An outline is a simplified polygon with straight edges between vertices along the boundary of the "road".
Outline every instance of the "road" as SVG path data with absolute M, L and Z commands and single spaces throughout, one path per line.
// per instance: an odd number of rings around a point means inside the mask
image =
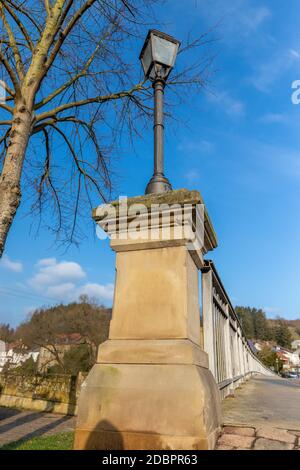
M 236 393 L 236 397 L 232 399 L 225 399 L 223 403 L 223 418 L 225 424 L 234 424 L 266 425 L 293 430 L 300 430 L 300 385 L 290 380 L 277 377 L 269 377 L 257 376 L 242 386 Z
M 270 377 L 256 376 L 243 385 L 236 393 L 234 398 L 226 398 L 222 403 L 224 428 L 223 433 L 219 441 L 218 450 L 237 450 L 241 449 L 267 450 L 271 449 L 284 450 L 300 449 L 300 386 L 298 382 L 277 377 Z

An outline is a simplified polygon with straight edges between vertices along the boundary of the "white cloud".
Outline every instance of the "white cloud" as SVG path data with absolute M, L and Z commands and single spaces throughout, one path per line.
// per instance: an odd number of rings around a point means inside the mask
M 56 258 L 43 258 L 45 259 L 41 259 L 36 263 L 36 267 L 47 266 L 52 266 L 56 265 Z
M 223 92 L 213 94 L 209 93 L 206 94 L 207 100 L 222 109 L 222 111 L 232 117 L 241 117 L 245 115 L 245 106 L 243 102 L 231 96 L 231 94 L 227 91 L 221 91 Z
M 288 117 L 284 114 L 278 113 L 269 113 L 260 117 L 259 121 L 263 123 L 269 124 L 278 123 L 285 123 L 288 121 Z
M 271 171 L 280 175 L 281 178 L 285 177 L 298 180 L 300 177 L 300 154 L 299 150 L 292 148 L 284 147 L 280 147 L 276 145 L 261 143 L 253 143 L 253 154 L 257 160 L 263 162 L 269 173 Z
M 278 315 L 280 313 L 280 309 L 277 307 L 271 307 L 265 306 L 267 307 L 263 307 L 263 311 L 264 310 L 266 314 L 273 315 Z
M 69 283 L 65 283 L 57 285 L 49 286 L 46 289 L 47 296 L 57 299 L 61 300 L 74 298 L 75 286 L 76 285 L 70 282 Z
M 79 295 L 85 294 L 89 296 L 90 297 L 105 301 L 105 300 L 110 301 L 113 299 L 114 289 L 114 285 L 112 284 L 101 285 L 96 283 L 87 283 L 79 288 L 78 291 Z
M 7 269 L 14 272 L 22 272 L 23 268 L 23 264 L 21 262 L 17 261 L 12 261 L 7 255 L 3 255 L 3 256 L 0 260 L 0 267 Z
M 110 304 L 113 298 L 114 284 L 101 284 L 89 282 L 81 283 L 86 277 L 86 273 L 80 264 L 70 261 L 59 261 L 55 258 L 46 258 L 38 261 L 35 266 L 36 272 L 27 282 L 30 287 L 40 294 L 54 301 L 67 302 L 77 301 L 80 295 L 84 294 L 95 299 L 104 304 Z
M 196 140 L 190 140 L 184 139 L 184 141 L 179 144 L 178 147 L 178 151 L 186 151 L 204 154 L 208 154 L 213 152 L 215 149 L 215 145 L 214 143 L 204 139 Z
M 249 33 L 255 31 L 265 20 L 271 16 L 271 12 L 267 7 L 263 6 L 256 8 L 251 8 L 251 13 L 249 10 L 247 13 L 240 16 L 240 20 L 241 24 L 245 27 L 246 26 L 249 32 Z
M 291 56 L 297 58 L 295 59 L 300 59 L 300 52 L 299 52 L 294 49 L 290 49 L 290 54 Z
M 245 185 L 251 184 L 251 189 L 256 188 L 255 190 L 266 191 L 269 184 L 273 186 L 275 179 L 278 178 L 281 184 L 300 180 L 300 150 L 295 146 L 281 146 L 276 143 L 267 143 L 261 140 L 235 136 L 236 140 L 235 145 L 243 155 L 244 163 L 244 171 L 236 173 L 232 172 L 233 178 L 241 184 L 245 190 Z
M 82 268 L 78 263 L 74 262 L 63 261 L 59 262 L 54 258 L 40 260 L 36 265 L 38 271 L 29 281 L 29 283 L 32 287 L 37 288 L 45 286 L 61 284 L 62 283 L 66 283 L 74 281 L 78 281 L 86 277 L 86 274 Z
M 260 26 L 272 15 L 271 11 L 266 5 L 254 6 L 252 2 L 248 0 L 232 0 L 229 2 L 222 0 L 201 0 L 196 2 L 197 8 L 192 9 L 194 13 L 198 10 L 201 16 L 205 18 L 208 23 L 213 24 L 221 19 L 221 29 L 231 41 L 239 41 L 241 36 L 247 36 L 257 31 Z
M 271 91 L 274 83 L 278 82 L 283 75 L 293 67 L 299 66 L 300 53 L 299 53 L 293 49 L 286 49 L 281 51 L 277 49 L 276 54 L 266 60 L 259 66 L 255 64 L 253 76 L 250 80 L 251 84 L 260 91 L 266 93 Z
M 188 184 L 193 184 L 199 181 L 200 177 L 200 175 L 199 171 L 195 169 L 192 169 L 185 174 L 185 178 Z
M 202 140 L 200 143 L 201 148 L 207 153 L 213 152 L 215 148 L 215 144 L 211 142 L 206 140 Z

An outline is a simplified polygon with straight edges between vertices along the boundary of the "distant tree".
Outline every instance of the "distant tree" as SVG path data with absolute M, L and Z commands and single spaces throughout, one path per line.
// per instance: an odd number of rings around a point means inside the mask
M 274 328 L 274 339 L 278 345 L 283 347 L 286 348 L 290 348 L 291 346 L 292 336 L 286 321 L 284 319 L 280 318 L 279 318 L 275 327 Z
M 270 368 L 271 367 L 276 371 L 281 372 L 281 371 L 283 367 L 283 363 L 277 356 L 276 352 L 271 349 L 272 348 L 265 346 L 262 350 L 257 353 L 258 357 L 266 366 Z
M 64 372 L 68 374 L 76 375 L 80 372 L 88 372 L 91 368 L 93 366 L 93 362 L 91 357 L 89 348 L 87 344 L 81 344 L 79 345 L 73 346 L 70 350 L 65 353 L 62 360 L 64 367 Z M 53 366 L 48 369 L 48 372 L 54 373 L 56 372 L 60 372 L 59 366 Z
M 248 307 L 244 307 L 238 306 L 235 310 L 238 315 L 243 329 L 247 338 L 252 339 L 254 338 L 254 326 L 252 313 L 252 309 Z
M 235 310 L 238 315 L 242 325 L 244 331 L 246 336 L 250 339 L 263 340 L 268 340 L 272 339 L 272 332 L 270 328 L 264 311 L 260 309 L 238 306 Z
M 263 310 L 259 309 L 252 309 L 253 320 L 254 328 L 254 334 L 256 339 L 261 340 L 267 341 L 272 339 L 272 333 L 271 329 L 270 329 L 267 321 L 265 312 Z
M 85 343 L 89 346 L 91 356 L 95 361 L 97 353 L 98 346 L 108 338 L 109 328 L 111 316 L 111 310 L 110 310 L 98 305 L 93 299 L 90 299 L 86 296 L 81 296 L 74 312 L 72 320 L 68 327 L 68 332 L 79 333 Z
M 59 348 L 57 346 L 59 333 L 62 333 L 62 317 L 58 314 L 50 316 L 48 310 L 41 309 L 34 312 L 31 317 L 30 320 L 20 325 L 16 332 L 16 336 L 21 339 L 22 343 L 29 348 L 45 348 L 50 353 L 53 358 L 60 366 L 63 372 L 63 365 Z
M 89 352 L 90 363 L 95 363 L 98 346 L 107 339 L 111 314 L 111 310 L 98 305 L 94 301 L 90 300 L 86 297 L 82 297 L 80 302 L 76 302 L 66 305 L 58 305 L 54 307 L 36 310 L 31 316 L 30 319 L 19 326 L 16 331 L 16 337 L 21 339 L 22 343 L 31 349 L 44 347 L 50 353 L 51 361 L 55 360 L 61 372 L 66 372 L 66 368 L 61 351 L 61 346 L 65 340 L 68 342 L 68 336 L 75 334 L 79 334 L 81 343 L 85 345 Z
M 13 341 L 14 337 L 14 329 L 9 326 L 11 325 L 2 323 L 1 325 L 0 323 L 0 340 L 4 341 L 5 343 L 9 343 Z
M 34 361 L 32 357 L 30 357 L 19 366 L 13 369 L 14 372 L 19 373 L 26 375 L 33 375 L 37 373 L 37 362 Z

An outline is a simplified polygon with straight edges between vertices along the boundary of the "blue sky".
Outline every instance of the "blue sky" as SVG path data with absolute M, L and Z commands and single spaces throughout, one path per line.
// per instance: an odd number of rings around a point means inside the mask
M 181 122 L 168 127 L 166 139 L 166 173 L 175 188 L 200 189 L 218 236 L 220 246 L 208 256 L 214 260 L 233 303 L 264 308 L 269 316 L 283 315 L 287 318 L 300 318 L 300 297 L 298 293 L 300 274 L 300 144 L 299 136 L 300 106 L 291 104 L 292 82 L 300 78 L 300 58 L 298 8 L 297 0 L 290 0 L 287 4 L 279 0 L 265 1 L 243 0 L 168 0 L 161 13 L 165 31 L 183 40 L 189 32 L 196 35 L 219 23 L 213 34 L 219 38 L 214 47 L 216 72 L 211 80 L 210 91 L 202 92 L 180 108 Z M 50 234 L 42 229 L 37 238 L 30 228 L 31 220 L 25 217 L 26 202 L 18 214 L 8 238 L 5 255 L 0 264 L 0 321 L 17 325 L 32 309 L 58 301 L 70 301 L 85 293 L 96 296 L 107 305 L 111 305 L 114 279 L 114 258 L 107 241 L 99 241 L 91 235 L 78 248 L 73 246 L 66 251 L 54 245 Z M 150 130 L 143 140 L 137 140 L 134 150 L 125 144 L 118 161 L 115 193 L 131 196 L 142 194 L 152 173 L 152 135 Z

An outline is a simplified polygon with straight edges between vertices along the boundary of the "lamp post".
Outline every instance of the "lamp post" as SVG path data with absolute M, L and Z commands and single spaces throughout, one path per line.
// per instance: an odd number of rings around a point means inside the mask
M 164 114 L 163 110 L 164 98 L 164 88 L 169 75 L 174 66 L 180 43 L 178 40 L 166 34 L 156 30 L 150 30 L 148 34 L 141 52 L 140 57 L 145 75 L 145 78 L 152 81 L 154 90 L 154 173 L 146 188 L 146 194 L 153 194 L 161 193 L 172 190 L 172 186 L 164 174 Z

